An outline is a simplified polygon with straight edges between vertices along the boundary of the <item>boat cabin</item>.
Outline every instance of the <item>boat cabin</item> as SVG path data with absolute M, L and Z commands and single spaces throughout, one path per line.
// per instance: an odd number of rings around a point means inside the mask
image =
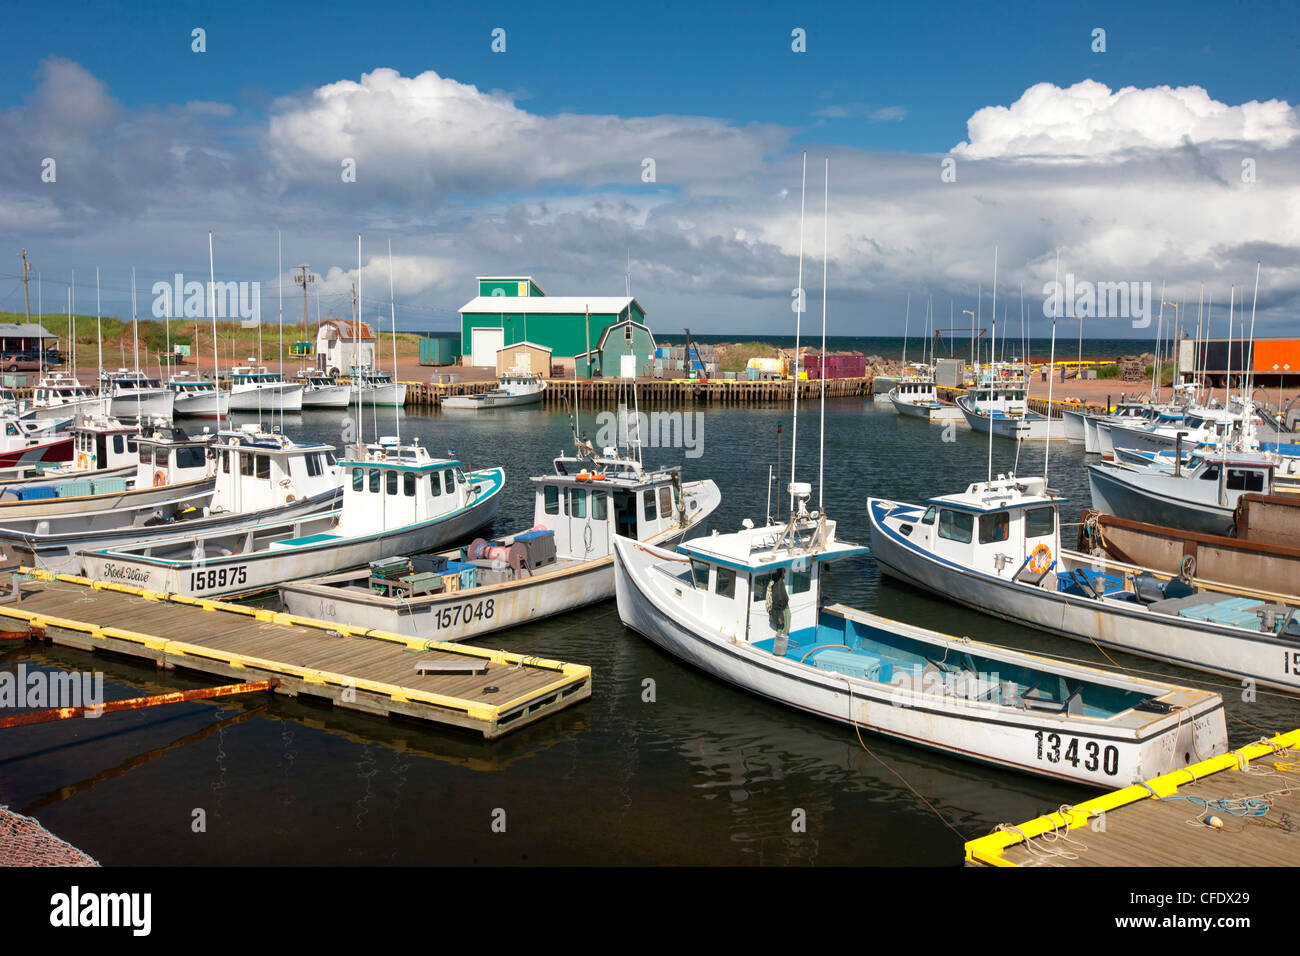
M 554 460 L 554 474 L 531 477 L 535 487 L 534 525 L 554 531 L 557 555 L 581 559 L 611 553 L 612 536 L 618 535 L 644 541 L 684 525 L 689 518 L 686 512 L 700 507 L 693 498 L 684 502 L 679 468 L 647 470 L 636 460 L 617 456 L 611 448 L 606 455 L 585 458 L 560 456 Z
M 71 374 L 64 372 L 56 372 L 43 377 L 33 392 L 33 406 L 41 408 L 53 408 L 93 399 L 98 395 L 92 386 L 82 384 Z
M 216 483 L 212 506 L 213 511 L 249 512 L 271 508 L 324 494 L 339 486 L 333 446 L 313 442 L 299 443 L 278 432 L 266 432 L 254 423 L 235 430 L 221 431 L 212 447 L 216 462 Z
M 139 429 L 133 425 L 126 425 L 116 419 L 99 416 L 83 421 L 69 429 L 73 437 L 73 468 L 78 471 L 91 472 L 137 466 L 139 462 L 137 440 Z
M 231 369 L 229 378 L 233 386 L 241 386 L 269 384 L 277 384 L 284 381 L 284 377 L 279 372 L 272 372 L 263 366 L 236 366 Z
M 191 437 L 180 427 L 152 423 L 144 425 L 135 439 L 138 454 L 135 487 L 139 489 L 199 480 L 212 474 L 208 452 L 214 437 L 207 433 Z M 130 440 L 124 437 L 124 447 Z
M 1047 490 L 1043 477 L 1018 478 L 1000 474 L 995 481 L 972 483 L 964 492 L 929 499 L 913 520 L 906 520 L 897 529 L 917 546 L 962 567 L 1033 582 L 1050 572 L 1060 552 L 1058 505 L 1063 499 Z
M 1244 493 L 1273 494 L 1273 477 L 1277 466 L 1275 461 L 1263 455 L 1230 452 L 1226 455 L 1216 454 L 1205 455 L 1195 454 L 1178 470 L 1182 475 L 1199 482 L 1214 482 L 1217 486 L 1217 492 L 1214 497 L 1221 503 L 1233 504 Z M 1197 500 L 1206 500 L 1209 496 L 1196 493 Z
M 337 534 L 345 536 L 374 533 L 377 522 L 381 528 L 396 528 L 442 518 L 469 505 L 474 490 L 463 464 L 457 460 L 434 458 L 419 444 L 399 445 L 397 439 L 384 437 L 378 443 L 355 447 L 351 456 L 338 462 L 345 490 Z
M 179 372 L 167 381 L 166 387 L 180 396 L 211 393 L 218 389 L 215 381 L 191 377 L 189 372 Z

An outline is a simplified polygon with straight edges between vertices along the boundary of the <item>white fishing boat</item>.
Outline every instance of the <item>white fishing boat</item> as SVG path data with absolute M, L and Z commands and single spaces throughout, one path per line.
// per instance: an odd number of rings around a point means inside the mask
M 351 386 L 339 383 L 336 377 L 321 372 L 303 372 L 303 376 L 302 408 L 347 408 L 351 401 Z
M 890 402 L 899 414 L 935 422 L 964 420 L 961 411 L 953 404 L 941 401 L 938 396 L 937 387 L 933 379 L 916 379 L 904 378 L 888 393 Z
M 352 372 L 352 379 L 354 383 L 351 390 L 351 400 L 364 405 L 371 405 L 385 407 L 401 407 L 405 405 L 406 384 L 394 382 L 391 376 L 378 370 L 353 367 Z
M 558 457 L 552 474 L 531 478 L 534 486 L 534 519 L 531 529 L 500 539 L 478 539 L 456 552 L 400 559 L 385 566 L 284 584 L 280 588 L 281 602 L 294 614 L 432 639 L 462 642 L 614 597 L 612 542 L 618 536 L 670 547 L 702 532 L 721 498 L 715 483 L 709 480 L 682 482 L 680 468 L 646 469 L 634 458 L 617 456 L 612 448 L 600 456 Z
M 94 477 L 88 468 L 83 476 L 51 478 L 43 483 L 27 485 L 0 495 L 0 529 L 9 534 L 38 536 L 69 531 L 84 533 L 129 528 L 151 520 L 172 516 L 187 508 L 206 507 L 213 494 L 213 479 L 207 453 L 213 435 L 188 436 L 184 431 L 167 426 L 149 425 L 129 439 L 136 449 L 136 468 L 130 479 L 123 477 Z
M 990 371 L 982 372 L 979 380 L 968 393 L 957 397 L 957 406 L 968 424 L 974 431 L 999 437 L 1028 441 L 1066 440 L 1062 427 L 1050 425 L 1047 418 L 1029 410 L 1027 401 L 1028 379 L 1021 367 L 998 364 Z
M 532 373 L 513 371 L 499 379 L 497 387 L 488 391 L 474 394 L 450 396 L 443 398 L 440 407 L 444 409 L 465 409 L 480 410 L 539 403 L 548 384 L 539 376 Z
M 242 528 L 275 519 L 288 520 L 333 509 L 343 494 L 331 446 L 317 443 L 299 443 L 251 424 L 237 430 L 188 437 L 181 429 L 159 429 L 139 443 L 139 481 L 144 486 L 157 485 L 166 499 L 152 511 L 139 510 L 122 523 L 122 513 L 97 515 L 94 528 L 74 515 L 35 519 L 12 529 L 0 528 L 0 548 L 8 559 L 49 571 L 78 574 L 84 572 L 81 551 L 136 544 L 172 537 L 184 531 L 209 532 Z M 173 489 L 200 469 L 215 472 L 215 487 L 206 490 L 206 499 L 183 500 Z
M 139 420 L 160 418 L 170 420 L 173 415 L 175 394 L 165 386 L 159 378 L 131 372 L 123 368 L 113 372 L 105 372 L 101 380 L 101 394 L 106 394 L 109 399 L 108 414 L 116 418 L 127 418 Z
M 1267 686 L 1300 693 L 1300 636 L 1298 598 L 1217 587 L 1062 549 L 1060 540 L 1058 496 L 1048 491 L 1044 479 L 1000 476 L 993 481 L 975 483 L 959 494 L 936 497 L 921 505 L 868 498 L 873 556 L 883 573 L 988 614 L 1109 649 L 1124 651 L 1204 671 L 1250 679 Z M 1199 722 L 1204 715 L 1187 703 L 1177 713 L 1179 721 Z
M 252 411 L 256 412 L 285 411 L 295 412 L 301 410 L 304 387 L 302 383 L 286 381 L 281 373 L 269 372 L 266 366 L 249 365 L 232 367 L 229 375 L 230 389 L 229 409 L 233 411 Z
M 194 597 L 228 596 L 257 593 L 275 588 L 281 583 L 367 565 L 371 561 L 434 550 L 469 535 L 495 518 L 505 477 L 503 469 L 495 468 L 466 473 L 459 461 L 432 458 L 419 444 L 399 445 L 394 439 L 356 448 L 356 455 L 337 464 L 345 482 L 342 508 L 304 517 L 273 519 L 219 530 L 193 529 L 165 539 L 82 552 L 83 573 L 89 577 Z
M 109 401 L 107 397 L 101 395 L 94 387 L 83 384 L 70 372 L 52 371 L 43 376 L 33 390 L 32 403 L 33 417 L 40 419 L 60 419 L 85 415 L 102 415 L 107 413 Z
M 177 417 L 223 418 L 228 414 L 230 407 L 230 392 L 220 389 L 215 380 L 196 378 L 188 372 L 179 372 L 170 377 L 165 386 L 174 394 L 173 414 Z
M 1278 463 L 1267 454 L 1226 451 L 1194 455 L 1184 466 L 1169 470 L 1158 465 L 1148 466 L 1102 462 L 1087 466 L 1093 507 L 1107 514 L 1201 533 L 1223 535 L 1232 534 L 1234 512 L 1239 498 L 1245 493 L 1274 494 L 1273 475 Z
M 0 489 L 11 490 L 60 478 L 86 478 L 105 479 L 113 477 L 134 478 L 138 461 L 136 438 L 139 428 L 102 415 L 81 418 L 66 431 L 72 438 L 72 459 L 63 463 L 21 465 L 5 470 L 0 476 Z
M 1093 785 L 1122 786 L 1224 752 L 1227 746 L 1222 699 L 1216 694 L 1096 670 L 934 632 L 838 605 L 822 608 L 820 590 L 828 562 L 864 555 L 867 550 L 836 540 L 835 522 L 805 509 L 809 487 L 795 485 L 799 506 L 789 523 L 704 538 L 683 545 L 674 553 L 623 539 L 615 541 L 617 602 L 624 623 L 667 651 L 713 675 L 766 698 L 845 725 L 994 766 Z M 789 618 L 788 637 L 774 629 L 766 598 L 779 575 L 788 581 Z

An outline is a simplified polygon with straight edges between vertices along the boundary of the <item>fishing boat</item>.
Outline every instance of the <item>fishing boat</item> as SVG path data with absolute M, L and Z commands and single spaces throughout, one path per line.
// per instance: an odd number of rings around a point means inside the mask
M 180 372 L 170 377 L 165 385 L 174 395 L 173 414 L 178 417 L 223 418 L 228 414 L 230 407 L 230 393 L 219 388 L 216 380 L 196 378 L 188 372 Z
M 107 414 L 108 399 L 100 395 L 94 387 L 82 383 L 70 372 L 52 371 L 41 378 L 33 390 L 32 403 L 33 417 L 40 419 L 60 419 L 85 415 Z
M 465 409 L 480 410 L 539 403 L 548 384 L 539 376 L 532 373 L 513 371 L 499 379 L 497 387 L 488 391 L 474 394 L 450 396 L 443 399 L 440 407 L 444 409 Z
M 0 493 L 13 492 L 20 488 L 62 478 L 80 478 L 103 479 L 118 477 L 126 479 L 135 477 L 138 461 L 136 438 L 140 430 L 138 425 L 124 423 L 104 415 L 82 417 L 67 430 L 73 441 L 73 458 L 67 462 L 47 465 L 41 463 L 9 469 L 0 480 Z
M 339 383 L 336 377 L 322 372 L 305 372 L 303 375 L 302 408 L 345 408 L 350 404 L 352 390 L 350 386 Z
M 385 407 L 401 407 L 405 405 L 406 384 L 394 382 L 390 375 L 374 369 L 352 367 L 352 379 L 356 384 L 351 393 L 352 400 L 364 405 L 371 405 Z
M 534 514 L 531 528 L 497 540 L 478 539 L 457 551 L 428 556 L 403 557 L 356 571 L 280 585 L 281 602 L 294 614 L 355 625 L 377 627 L 422 638 L 462 641 L 613 598 L 614 592 L 612 542 L 617 536 L 669 547 L 702 533 L 721 496 L 711 480 L 682 482 L 680 468 L 647 469 L 636 459 L 605 448 L 603 456 L 583 453 L 555 458 L 551 474 L 534 477 Z
M 941 421 L 960 421 L 963 417 L 962 413 L 955 405 L 942 401 L 938 398 L 937 387 L 932 377 L 924 379 L 916 379 L 904 378 L 888 393 L 890 401 L 897 412 L 902 415 L 919 418 L 932 422 Z
M 239 429 L 189 436 L 181 429 L 158 429 L 139 440 L 139 478 L 143 487 L 156 486 L 165 498 L 152 510 L 139 510 L 123 522 L 121 512 L 98 515 L 94 529 L 74 515 L 29 520 L 16 528 L 0 528 L 0 549 L 8 560 L 50 571 L 79 574 L 84 570 L 81 551 L 140 544 L 178 535 L 182 530 L 207 533 L 244 528 L 274 519 L 291 519 L 334 509 L 343 494 L 330 445 L 295 441 L 251 423 Z M 173 489 L 200 471 L 214 473 L 215 485 L 185 501 Z
M 72 459 L 73 449 L 73 438 L 65 431 L 72 423 L 72 418 L 48 419 L 40 420 L 3 414 L 0 418 L 0 469 L 10 469 L 42 463 L 55 463 L 66 462 Z
M 153 521 L 166 520 L 186 510 L 205 507 L 213 496 L 214 484 L 206 452 L 213 435 L 191 436 L 169 426 L 148 426 L 133 438 L 137 455 L 136 471 L 131 480 L 124 477 L 66 477 L 26 486 L 0 496 L 0 535 L 34 538 L 70 532 L 79 536 L 134 527 Z
M 160 418 L 170 420 L 173 415 L 175 393 L 164 386 L 159 378 L 130 372 L 123 367 L 114 372 L 104 372 L 101 381 L 101 394 L 106 394 L 109 399 L 108 414 L 116 418 L 129 418 L 138 420 Z
M 873 555 L 882 573 L 980 611 L 1109 650 L 1120 650 L 1208 672 L 1253 680 L 1263 685 L 1300 693 L 1300 643 L 1300 617 L 1296 613 L 1297 599 L 1268 593 L 1218 587 L 1202 581 L 1116 564 L 1104 557 L 1063 550 L 1060 539 L 1058 495 L 1048 491 L 1043 477 L 998 476 L 995 480 L 974 483 L 961 493 L 932 498 L 922 506 L 875 498 L 868 499 Z
M 1088 784 L 1128 784 L 1227 750 L 1222 699 L 1218 695 L 1056 661 L 911 626 L 839 605 L 821 607 L 821 588 L 829 562 L 866 555 L 867 550 L 836 539 L 834 521 L 806 509 L 808 485 L 791 485 L 799 503 L 788 524 L 702 538 L 679 546 L 676 553 L 624 539 L 615 541 L 617 597 L 623 623 L 669 652 L 734 685 L 815 716 L 993 766 Z M 779 573 L 789 582 L 789 637 L 775 631 L 766 604 Z
M 1171 471 L 1162 467 L 1101 462 L 1087 466 L 1093 507 L 1108 514 L 1202 533 L 1223 535 L 1232 533 L 1234 511 L 1241 496 L 1248 493 L 1273 494 L 1273 476 L 1277 461 L 1267 454 L 1225 451 L 1193 455 L 1184 466 L 1179 461 Z
M 990 370 L 981 372 L 979 380 L 969 392 L 957 397 L 957 406 L 973 431 L 1023 441 L 1065 440 L 1064 432 L 1058 427 L 1053 430 L 1047 418 L 1029 410 L 1027 401 L 1028 379 L 1023 368 L 999 363 Z
M 280 373 L 270 372 L 265 366 L 253 365 L 232 367 L 229 377 L 230 385 L 229 409 L 233 411 L 253 411 L 257 412 L 280 411 L 301 411 L 304 386 L 299 382 L 287 382 Z
M 359 446 L 351 458 L 338 462 L 344 489 L 342 508 L 302 517 L 282 517 L 215 530 L 193 528 L 164 539 L 82 552 L 83 573 L 89 577 L 194 597 L 232 596 L 264 592 L 286 582 L 364 566 L 375 560 L 435 550 L 469 535 L 495 518 L 505 477 L 500 467 L 466 473 L 460 461 L 432 458 L 422 446 L 381 439 L 379 443 Z

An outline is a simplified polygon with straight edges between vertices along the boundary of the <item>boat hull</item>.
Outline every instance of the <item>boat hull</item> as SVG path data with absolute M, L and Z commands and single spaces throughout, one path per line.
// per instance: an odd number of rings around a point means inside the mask
M 345 385 L 304 388 L 302 395 L 301 408 L 346 408 L 351 402 L 351 389 Z
M 299 383 L 288 383 L 279 382 L 248 385 L 235 384 L 229 392 L 229 408 L 233 411 L 301 411 L 303 404 L 303 386 Z
M 170 420 L 173 416 L 175 395 L 169 390 L 160 388 L 142 390 L 114 395 L 110 400 L 109 416 L 116 418 L 132 419 L 150 417 L 158 417 Z
M 222 390 L 189 395 L 179 394 L 174 398 L 173 415 L 177 417 L 216 418 L 224 417 L 230 411 L 230 392 Z
M 1212 535 L 1231 535 L 1235 526 L 1234 517 L 1235 500 L 1230 507 L 1203 503 L 1172 494 L 1161 493 L 1152 482 L 1140 488 L 1134 483 L 1122 480 L 1115 475 L 1115 470 L 1094 465 L 1088 468 L 1092 504 L 1095 509 L 1122 518 Z
M 64 437 L 41 441 L 21 448 L 0 452 L 0 469 L 11 468 L 45 462 L 56 463 L 71 461 L 73 456 L 73 441 L 71 435 Z

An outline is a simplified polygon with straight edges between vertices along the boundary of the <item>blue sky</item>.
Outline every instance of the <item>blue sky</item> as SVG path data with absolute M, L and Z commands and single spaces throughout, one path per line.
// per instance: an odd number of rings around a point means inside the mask
M 219 4 L 29 4 L 6 13 L 11 42 L 1 66 L 0 243 L 26 246 L 51 280 L 76 267 L 79 284 L 98 265 L 113 274 L 113 308 L 121 309 L 122 272 L 134 263 L 147 278 L 205 271 L 207 229 L 217 231 L 220 266 L 235 276 L 275 281 L 275 228 L 287 233 L 286 264 L 308 261 L 329 280 L 330 309 L 355 272 L 355 233 L 366 233 L 369 259 L 391 238 L 404 266 L 398 281 L 403 324 L 449 323 L 480 272 L 531 272 L 554 294 L 619 293 L 626 254 L 632 248 L 634 289 L 651 313 L 702 331 L 779 330 L 786 321 L 797 226 L 798 154 L 806 146 L 819 185 L 822 156 L 832 155 L 832 211 L 857 223 L 831 241 L 835 331 L 892 333 L 906 294 L 972 298 L 992 277 L 992 246 L 1000 246 L 1001 282 L 1041 286 L 1046 262 L 1063 246 L 1067 269 L 1098 280 L 1170 282 L 1185 296 L 1203 280 L 1223 292 L 1265 259 L 1262 299 L 1273 323 L 1286 323 L 1300 294 L 1292 227 L 1269 212 L 1295 203 L 1294 105 L 1299 101 L 1300 4 L 1024 5 L 1006 12 L 953 2 L 878 9 L 856 5 L 557 5 L 316 4 L 306 7 L 230 2 Z M 1061 138 L 1085 80 L 1107 88 L 1203 87 L 1209 106 L 1185 109 L 1154 92 L 1117 105 L 1087 92 L 1083 139 Z M 989 107 L 1010 107 L 1038 84 L 1049 84 L 1047 100 L 1009 117 L 990 116 L 984 141 L 961 153 L 971 118 Z M 361 177 L 351 193 L 330 186 L 328 171 L 348 149 L 362 152 Z M 45 188 L 29 174 L 33 162 L 64 149 L 59 185 Z M 1259 189 L 1228 197 L 1243 156 L 1260 162 Z M 1275 100 L 1264 136 L 1253 113 L 1225 126 L 1216 114 Z M 324 107 L 319 91 L 391 69 L 393 83 L 336 91 Z M 935 191 L 939 159 L 952 154 L 960 165 L 954 189 Z M 640 152 L 659 149 L 657 182 L 640 181 Z M 447 90 L 458 104 L 445 118 L 429 100 Z M 192 28 L 206 29 L 206 53 L 190 52 Z M 807 53 L 791 52 L 791 30 L 806 29 Z M 506 29 L 506 53 L 491 52 L 491 30 Z M 1106 30 L 1106 53 L 1091 52 L 1096 27 Z M 818 247 L 821 226 L 809 221 L 806 244 Z M 493 119 L 485 135 L 475 128 L 481 110 Z M 0 296 L 9 291 L 9 269 L 0 265 Z

